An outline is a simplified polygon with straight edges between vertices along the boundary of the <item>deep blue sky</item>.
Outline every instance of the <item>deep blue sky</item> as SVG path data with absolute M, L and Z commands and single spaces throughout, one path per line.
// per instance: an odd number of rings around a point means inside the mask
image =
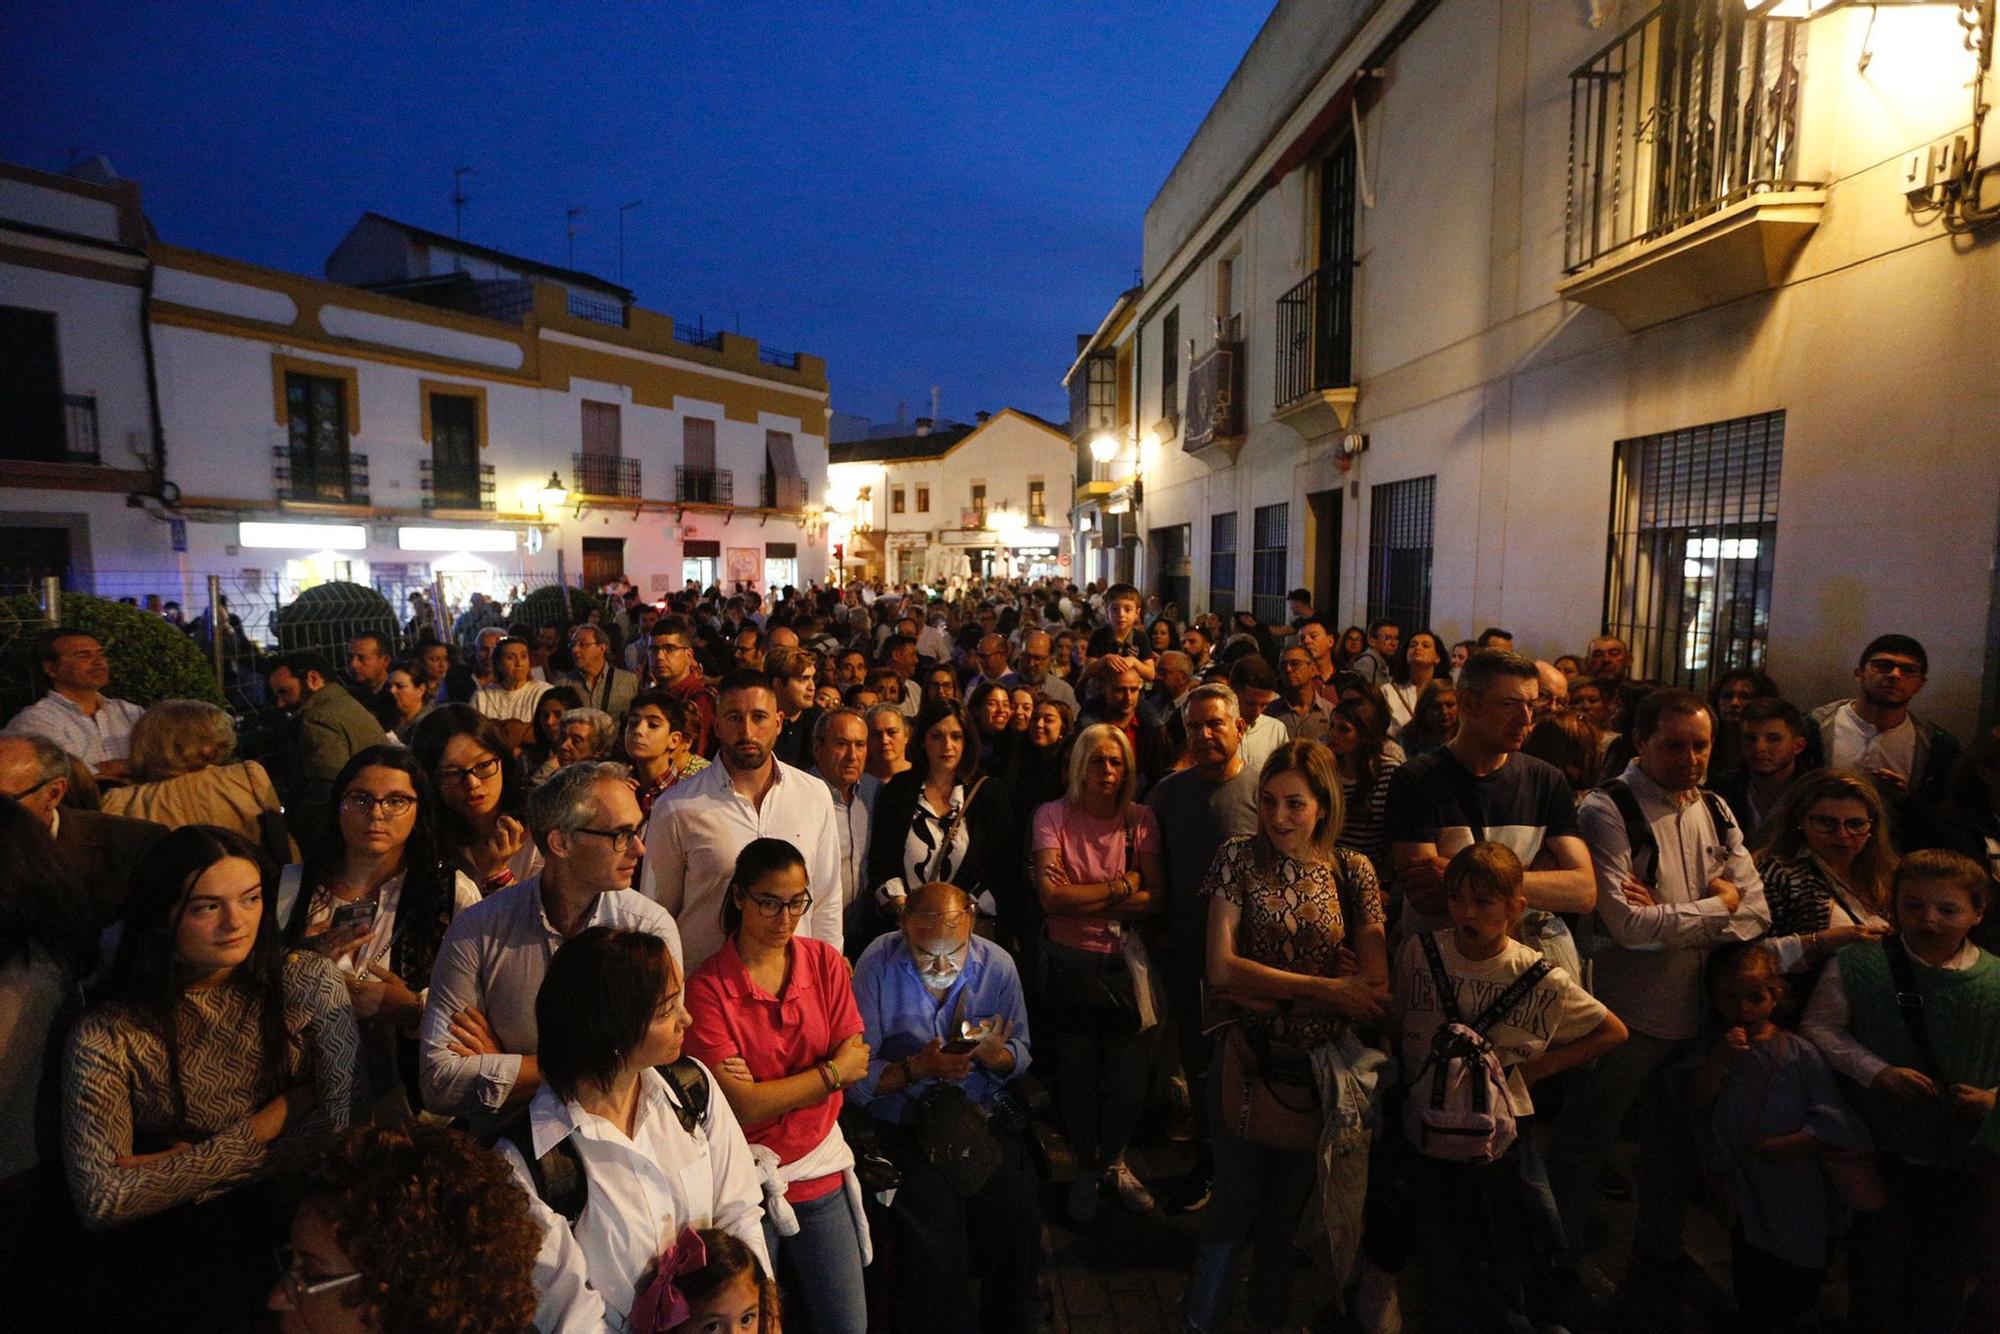
M 1269 12 L 1269 0 L 1128 0 L 1124 3 L 665 2 L 642 4 L 8 4 L 0 21 L 0 158 L 60 171 L 76 151 L 101 153 L 140 185 L 162 239 L 310 274 L 364 209 L 450 232 L 451 168 L 471 164 L 466 238 L 553 263 L 565 262 L 565 207 L 586 208 L 576 266 L 616 277 L 616 205 L 644 198 L 627 220 L 626 279 L 644 305 L 827 356 L 836 407 L 888 421 L 901 398 L 920 416 L 936 383 L 946 417 L 1014 405 L 1058 419 L 1068 411 L 1059 383 L 1079 331 L 1090 330 L 1139 265 L 1142 213 Z

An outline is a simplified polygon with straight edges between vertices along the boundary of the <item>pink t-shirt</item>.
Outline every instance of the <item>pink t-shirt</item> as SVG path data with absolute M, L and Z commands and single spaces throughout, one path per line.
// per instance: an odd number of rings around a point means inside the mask
M 690 977 L 684 1001 L 693 1021 L 684 1040 L 685 1051 L 712 1067 L 732 1056 L 742 1056 L 756 1081 L 774 1080 L 812 1069 L 847 1038 L 865 1029 L 853 996 L 851 970 L 839 951 L 825 943 L 797 935 L 792 940 L 792 965 L 781 996 L 774 997 L 749 977 L 732 938 Z M 748 1141 L 770 1147 L 784 1164 L 794 1162 L 815 1148 L 829 1133 L 842 1107 L 843 1094 L 835 1093 L 821 1101 L 774 1118 L 742 1127 Z M 790 1183 L 786 1198 L 796 1204 L 818 1199 L 839 1188 L 843 1178 L 838 1174 Z
M 1152 809 L 1134 802 L 1123 817 L 1100 818 L 1060 800 L 1039 806 L 1031 823 L 1030 855 L 1052 848 L 1058 850 L 1071 883 L 1104 883 L 1138 866 L 1159 847 L 1159 828 Z M 1048 915 L 1046 921 L 1049 940 L 1067 947 L 1101 953 L 1117 953 L 1120 947 L 1118 937 L 1110 928 L 1114 919 L 1105 917 Z

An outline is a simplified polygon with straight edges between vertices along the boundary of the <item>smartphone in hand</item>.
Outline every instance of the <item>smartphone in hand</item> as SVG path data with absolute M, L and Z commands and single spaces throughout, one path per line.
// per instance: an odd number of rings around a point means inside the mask
M 370 899 L 338 904 L 334 907 L 331 920 L 331 930 L 338 931 L 356 927 L 365 932 L 371 928 L 378 904 L 377 900 Z

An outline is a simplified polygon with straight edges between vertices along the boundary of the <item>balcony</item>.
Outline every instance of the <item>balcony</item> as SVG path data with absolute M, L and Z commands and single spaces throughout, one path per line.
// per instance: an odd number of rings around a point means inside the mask
M 349 452 L 339 457 L 320 457 L 305 451 L 296 451 L 288 444 L 273 447 L 275 496 L 279 502 L 366 506 L 370 503 L 367 455 Z
M 801 476 L 766 473 L 760 476 L 759 506 L 766 509 L 803 510 L 806 500 L 806 483 Z
M 1556 289 L 1565 298 L 1604 309 L 1631 330 L 1769 290 L 1780 282 L 1820 218 L 1826 196 L 1816 183 L 1799 180 L 1796 139 L 1803 47 L 1802 20 L 1752 14 L 1737 0 L 1671 0 L 1655 7 L 1571 75 L 1569 179 L 1566 203 L 1565 278 Z
M 496 507 L 495 470 L 491 464 L 438 468 L 432 458 L 420 459 L 421 503 L 426 512 L 438 510 L 474 510 L 492 512 Z
M 760 363 L 784 369 L 797 369 L 799 364 L 799 354 L 767 347 L 759 344 L 758 355 Z
M 706 331 L 704 322 L 698 321 L 688 324 L 675 320 L 672 327 L 672 336 L 675 341 L 693 346 L 718 350 L 722 348 L 723 335 L 721 330 L 710 333 Z
M 687 504 L 733 505 L 733 473 L 729 471 L 676 465 L 676 503 Z
M 1214 460 L 1213 466 L 1229 466 L 1246 430 L 1244 382 L 1244 349 L 1241 343 L 1219 342 L 1192 364 L 1188 379 L 1187 410 L 1182 426 L 1182 447 L 1185 453 Z
M 636 501 L 641 495 L 641 473 L 640 460 L 612 455 L 592 455 L 578 452 L 572 455 L 571 491 L 583 495 Z
M 1316 270 L 1277 300 L 1276 376 L 1274 417 L 1290 425 L 1309 440 L 1350 426 L 1357 394 L 1352 368 L 1352 265 L 1342 263 Z
M 66 454 L 63 461 L 74 464 L 97 464 L 102 461 L 98 430 L 97 404 L 94 395 L 63 395 L 65 422 Z
M 567 293 L 567 309 L 569 314 L 576 318 L 623 328 L 627 322 L 625 306 L 617 302 L 585 296 L 572 291 Z

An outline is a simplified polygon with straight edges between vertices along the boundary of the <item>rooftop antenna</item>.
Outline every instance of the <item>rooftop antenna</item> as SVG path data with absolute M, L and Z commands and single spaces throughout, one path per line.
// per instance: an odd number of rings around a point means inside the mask
M 939 421 L 940 387 L 934 384 L 931 388 L 931 417 L 934 424 Z
M 580 206 L 571 206 L 566 211 L 568 247 L 568 257 L 567 266 L 574 271 L 574 243 L 579 230 L 576 220 L 584 215 L 585 209 Z
M 618 205 L 618 282 L 621 287 L 625 282 L 625 216 L 628 211 L 635 209 L 643 204 L 643 199 L 636 199 Z
M 475 169 L 469 166 L 460 166 L 453 169 L 452 173 L 454 182 L 452 200 L 454 207 L 454 238 L 462 244 L 462 221 L 464 205 L 470 200 L 463 183 L 464 177 L 475 173 Z

